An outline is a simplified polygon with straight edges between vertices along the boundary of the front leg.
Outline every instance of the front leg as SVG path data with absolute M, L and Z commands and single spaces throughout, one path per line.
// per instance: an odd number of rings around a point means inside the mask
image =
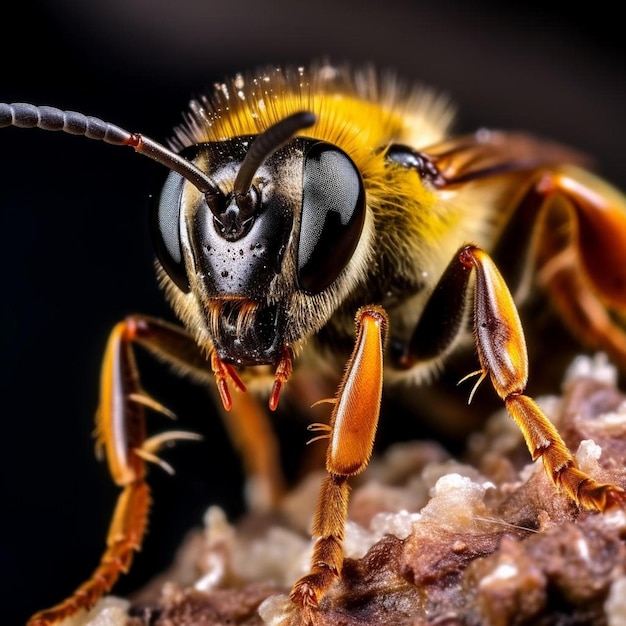
M 364 470 L 370 459 L 377 427 L 382 393 L 383 373 L 383 354 L 388 322 L 386 313 L 379 307 L 370 306 L 360 309 L 356 316 L 357 332 L 356 344 L 336 397 L 329 426 L 316 425 L 318 430 L 324 431 L 320 438 L 329 438 L 326 460 L 327 475 L 322 483 L 314 521 L 313 534 L 316 538 L 310 573 L 296 582 L 291 592 L 291 599 L 307 611 L 317 608 L 320 600 L 335 580 L 340 576 L 343 563 L 343 543 L 349 496 L 348 478 Z

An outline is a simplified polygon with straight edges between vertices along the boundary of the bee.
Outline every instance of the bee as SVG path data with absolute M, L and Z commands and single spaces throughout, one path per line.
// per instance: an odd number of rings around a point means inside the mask
M 336 372 L 339 382 L 327 423 L 309 425 L 315 439 L 327 440 L 326 465 L 313 528 L 315 543 L 310 572 L 293 585 L 290 599 L 306 612 L 314 612 L 342 570 L 349 479 L 364 470 L 372 454 L 384 385 L 409 385 L 415 392 L 472 338 L 478 357 L 478 383 L 487 378 L 522 432 L 533 460 L 541 457 L 548 477 L 579 506 L 600 512 L 626 501 L 623 488 L 600 483 L 580 470 L 558 432 L 526 391 L 529 361 L 517 308 L 532 281 L 539 282 L 571 331 L 587 345 L 606 352 L 626 369 L 626 197 L 588 170 L 579 152 L 520 133 L 482 130 L 461 137 L 450 134 L 454 114 L 446 99 L 371 68 L 357 70 L 320 64 L 305 68 L 270 68 L 216 85 L 212 92 L 192 102 L 169 147 L 96 118 L 43 106 L 0 104 L 0 126 L 39 127 L 132 147 L 170 170 L 150 213 L 158 280 L 182 327 L 140 314 L 126 318 L 112 329 L 102 363 L 96 441 L 105 452 L 112 478 L 121 490 L 101 561 L 90 578 L 66 600 L 31 617 L 30 626 L 50 625 L 93 605 L 127 571 L 145 533 L 150 495 L 146 475 L 147 462 L 167 465 L 157 456 L 164 443 L 191 435 L 179 431 L 147 436 L 144 410 L 169 411 L 142 390 L 133 350 L 138 345 L 185 374 L 215 386 L 263 501 L 272 505 L 280 496 L 280 470 L 267 414 L 256 397 L 231 392 L 262 389 L 270 410 L 276 410 L 283 389 L 298 370 Z

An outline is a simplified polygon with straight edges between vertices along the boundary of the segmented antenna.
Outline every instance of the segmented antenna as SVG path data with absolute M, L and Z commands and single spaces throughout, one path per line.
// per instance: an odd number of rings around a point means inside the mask
M 206 195 L 218 195 L 219 191 L 212 181 L 198 168 L 192 163 L 150 138 L 137 133 L 131 133 L 115 125 L 96 118 L 72 111 L 64 111 L 50 106 L 37 106 L 25 103 L 16 103 L 12 104 L 0 103 L 0 127 L 14 126 L 22 128 L 38 128 L 51 131 L 62 131 L 69 134 L 85 136 L 89 139 L 100 140 L 113 145 L 130 146 L 137 152 L 150 158 L 181 175 Z

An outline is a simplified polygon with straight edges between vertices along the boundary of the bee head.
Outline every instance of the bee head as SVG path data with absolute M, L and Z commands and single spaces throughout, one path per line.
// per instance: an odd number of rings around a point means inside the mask
M 175 308 L 185 309 L 180 316 L 187 325 L 201 325 L 223 361 L 243 365 L 275 364 L 284 346 L 304 338 L 326 321 L 328 307 L 315 307 L 315 302 L 329 289 L 345 269 L 357 247 L 365 219 L 365 193 L 360 173 L 351 158 L 335 145 L 295 134 L 315 123 L 315 115 L 304 111 L 285 118 L 262 133 L 198 144 L 185 149 L 180 155 L 204 173 L 211 184 L 197 185 L 178 171 L 170 171 L 152 212 L 152 229 L 158 261 L 171 283 Z M 196 336 L 203 334 L 191 328 Z

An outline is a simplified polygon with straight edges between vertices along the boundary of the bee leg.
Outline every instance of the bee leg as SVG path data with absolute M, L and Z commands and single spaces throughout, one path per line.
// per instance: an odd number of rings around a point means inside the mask
M 383 377 L 383 355 L 388 323 L 387 315 L 380 307 L 370 306 L 359 310 L 356 317 L 357 334 L 355 346 L 335 400 L 327 436 L 329 440 L 326 458 L 326 467 L 328 474 L 323 481 L 319 495 L 312 534 L 316 539 L 313 551 L 310 573 L 296 582 L 290 594 L 292 601 L 308 611 L 317 608 L 321 599 L 331 585 L 340 575 L 343 563 L 342 545 L 347 514 L 349 490 L 348 479 L 364 470 L 371 456 L 379 415 Z
M 408 367 L 417 361 L 446 354 L 454 345 L 455 337 L 462 330 L 470 276 L 475 269 L 474 321 L 475 339 L 483 378 L 488 374 L 495 390 L 520 428 L 533 459 L 542 458 L 545 470 L 554 483 L 564 489 L 571 499 L 583 508 L 602 511 L 613 505 L 626 502 L 624 491 L 620 487 L 599 483 L 578 468 L 572 455 L 553 425 L 533 400 L 524 394 L 528 376 L 528 360 L 525 341 L 516 306 L 505 282 L 489 255 L 476 246 L 469 245 L 460 249 L 443 274 L 428 303 L 401 362 Z
M 106 549 L 98 566 L 87 581 L 77 588 L 72 596 L 56 606 L 38 613 L 29 620 L 28 626 L 48 626 L 69 617 L 82 609 L 90 609 L 102 595 L 111 589 L 121 573 L 129 569 L 134 552 L 140 548 L 146 527 L 150 501 L 149 488 L 145 481 L 146 466 L 142 453 L 144 446 L 147 454 L 151 454 L 157 446 L 146 444 L 144 404 L 167 411 L 142 393 L 130 343 L 136 340 L 137 326 L 136 320 L 131 319 L 116 325 L 110 335 L 102 365 L 100 399 L 96 428 L 98 445 L 104 447 L 112 479 L 122 488 L 108 532 Z
M 246 478 L 246 502 L 251 509 L 261 512 L 270 510 L 278 503 L 285 491 L 285 480 L 280 466 L 278 444 L 265 410 L 255 396 L 251 393 L 242 393 L 233 398 L 232 408 L 222 416 L 234 445 L 242 456 Z
M 625 492 L 617 486 L 599 483 L 578 468 L 572 455 L 555 428 L 535 402 L 523 393 L 526 386 L 528 374 L 528 361 L 522 328 L 513 299 L 502 277 L 490 257 L 482 250 L 474 246 L 466 246 L 460 250 L 456 262 L 466 267 L 475 269 L 476 279 L 474 306 L 474 324 L 477 349 L 483 375 L 489 374 L 493 387 L 504 402 L 509 413 L 520 428 L 533 459 L 542 458 L 545 470 L 556 486 L 561 487 L 575 503 L 586 509 L 603 511 L 614 505 L 626 502 Z

